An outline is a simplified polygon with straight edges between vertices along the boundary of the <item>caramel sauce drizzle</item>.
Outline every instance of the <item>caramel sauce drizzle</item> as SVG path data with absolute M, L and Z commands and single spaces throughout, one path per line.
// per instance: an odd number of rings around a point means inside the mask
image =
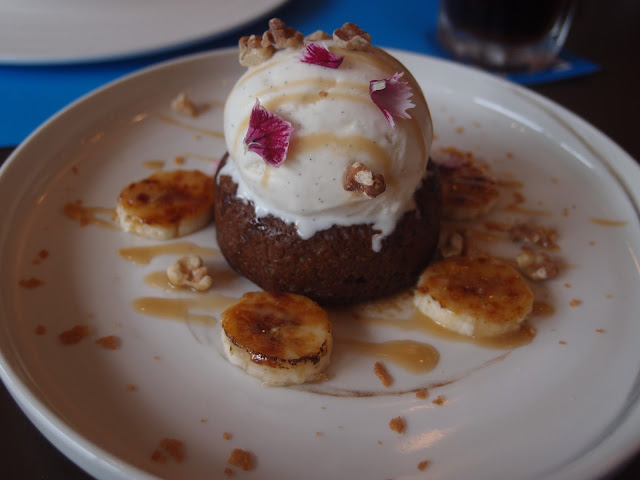
M 214 315 L 202 313 L 194 313 L 194 311 L 214 312 L 221 312 L 238 301 L 236 298 L 213 293 L 209 293 L 187 298 L 142 297 L 133 300 L 133 308 L 137 311 L 143 314 L 159 318 L 168 319 L 178 322 L 185 323 L 197 323 L 206 326 L 212 326 L 216 324 L 217 319 Z
M 185 286 L 176 286 L 171 283 L 168 278 L 166 271 L 162 270 L 152 272 L 146 275 L 144 279 L 145 283 L 155 288 L 162 290 L 166 292 L 171 292 L 177 290 L 189 290 L 189 288 Z
M 82 205 L 80 201 L 67 203 L 64 207 L 63 212 L 69 218 L 78 222 L 81 226 L 85 226 L 91 224 L 107 228 L 113 230 L 121 230 L 113 221 L 115 219 L 115 209 L 103 207 L 86 207 Z M 100 217 L 100 215 L 106 215 L 110 217 L 112 221 L 107 221 Z
M 547 317 L 553 315 L 555 312 L 555 308 L 551 305 L 545 302 L 541 301 L 534 301 L 532 310 L 531 315 L 534 316 Z
M 386 151 L 366 137 L 358 135 L 353 135 L 341 137 L 331 133 L 320 133 L 292 138 L 289 148 L 290 155 L 300 155 L 302 152 L 319 149 L 325 145 L 330 145 L 345 152 L 344 154 L 349 158 L 348 152 L 364 152 L 380 164 L 383 165 L 383 174 L 387 172 L 391 161 Z
M 220 161 L 220 156 L 216 157 L 199 154 L 189 152 L 185 152 L 178 156 L 186 158 L 191 158 L 211 163 L 215 163 Z
M 304 86 L 309 85 L 316 86 L 320 90 L 328 90 L 338 86 L 337 80 L 330 78 L 302 78 L 304 79 L 293 80 L 281 85 L 272 85 L 256 92 L 255 96 L 259 98 L 268 93 L 274 93 L 282 91 L 289 91 L 299 86 Z M 340 82 L 340 86 L 345 86 L 350 85 L 354 88 L 364 88 L 362 84 L 353 82 L 345 83 Z
M 620 227 L 628 225 L 628 221 L 622 221 L 605 219 L 590 217 L 589 221 L 597 225 L 611 227 Z
M 241 85 L 245 83 L 249 79 L 258 74 L 282 62 L 282 57 L 278 58 L 272 58 L 263 63 L 259 65 L 254 67 L 246 72 L 244 76 L 238 81 L 232 90 L 230 94 Z
M 403 368 L 410 373 L 421 374 L 429 372 L 437 366 L 440 356 L 436 348 L 429 344 L 410 340 L 398 340 L 379 343 L 367 342 L 351 339 L 337 339 L 336 344 L 349 348 L 351 352 L 366 355 L 385 360 Z
M 123 248 L 117 251 L 122 258 L 140 265 L 146 265 L 150 263 L 153 258 L 163 255 L 182 255 L 195 254 L 203 257 L 212 258 L 216 258 L 220 256 L 220 250 L 208 247 L 201 247 L 191 242 L 182 241 L 172 243 L 160 244 L 147 246 Z
M 367 325 L 381 326 L 411 331 L 420 331 L 434 337 L 451 341 L 464 342 L 473 344 L 492 349 L 512 349 L 529 344 L 534 338 L 536 333 L 534 329 L 525 323 L 524 323 L 520 329 L 510 333 L 496 337 L 472 337 L 463 335 L 444 328 L 420 312 L 415 308 L 408 319 L 404 319 L 389 317 L 376 317 L 370 316 L 357 318 L 356 321 Z
M 164 122 L 169 124 L 205 135 L 210 136 L 215 138 L 224 139 L 224 135 L 222 132 L 214 131 L 197 127 L 181 121 L 170 116 L 158 113 L 155 113 L 154 116 Z
M 143 166 L 151 170 L 160 170 L 164 168 L 165 162 L 161 160 L 148 160 L 143 162 Z
M 415 308 L 412 303 L 412 291 L 408 290 L 393 297 L 369 304 L 349 308 L 345 312 L 349 320 L 368 326 L 375 326 L 410 331 L 422 332 L 430 336 L 450 341 L 465 342 L 492 349 L 511 349 L 526 345 L 532 341 L 536 334 L 534 329 L 524 322 L 520 329 L 498 337 L 469 337 L 449 330 L 441 326 Z
M 271 174 L 271 168 L 267 168 L 266 165 L 263 172 L 263 175 L 261 181 L 261 186 L 265 189 L 268 185 Z
M 520 206 L 520 204 L 511 204 L 502 208 L 501 210 L 510 212 L 524 215 L 539 216 L 550 217 L 553 215 L 551 211 L 546 210 L 530 209 Z
M 289 93 L 267 100 L 263 105 L 268 111 L 275 111 L 284 104 L 288 103 L 309 104 L 314 104 L 323 99 L 326 98 L 338 99 L 342 101 L 350 101 L 356 103 L 361 103 L 366 104 L 371 102 L 367 91 L 357 92 L 355 93 L 330 91 L 328 97 L 321 97 L 319 88 L 318 92 L 312 92 Z

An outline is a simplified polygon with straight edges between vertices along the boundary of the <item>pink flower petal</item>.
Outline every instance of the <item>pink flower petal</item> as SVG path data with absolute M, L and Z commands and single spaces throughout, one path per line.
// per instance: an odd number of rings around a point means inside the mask
M 291 124 L 277 115 L 268 111 L 260 105 L 260 101 L 256 97 L 256 101 L 250 115 L 249 126 L 244 142 L 247 150 L 254 152 L 261 156 L 266 163 L 274 167 L 279 167 L 284 163 L 288 150 L 290 137 L 293 130 Z
M 394 74 L 392 77 L 380 80 L 372 80 L 370 83 L 369 93 L 372 100 L 380 109 L 393 128 L 395 126 L 394 117 L 403 118 L 411 118 L 406 110 L 415 106 L 411 101 L 412 91 L 408 83 L 398 80 L 403 76 L 404 72 Z
M 337 56 L 331 53 L 325 45 L 321 45 L 314 43 L 308 43 L 300 60 L 305 63 L 313 64 L 330 68 L 335 69 L 339 68 L 344 58 L 344 57 Z

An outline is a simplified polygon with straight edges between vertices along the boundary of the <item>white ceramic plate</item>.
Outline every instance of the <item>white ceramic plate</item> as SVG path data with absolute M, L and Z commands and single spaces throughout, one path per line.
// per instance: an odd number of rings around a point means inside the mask
M 261 17 L 284 3 L 286 0 L 155 0 L 151 2 L 144 0 L 113 0 L 105 1 L 59 0 L 0 0 L 0 62 L 17 64 L 62 63 L 103 60 L 135 55 L 177 47 L 223 34 Z
M 414 54 L 396 52 L 424 86 L 436 125 L 437 145 L 471 150 L 491 163 L 496 172 L 523 180 L 527 207 L 550 212 L 542 221 L 559 231 L 562 257 L 569 267 L 542 289 L 556 314 L 531 321 L 538 332 L 532 344 L 507 352 L 391 328 L 358 327 L 359 336 L 369 340 L 412 339 L 433 344 L 442 356 L 435 371 L 415 376 L 389 363 L 396 384 L 385 390 L 372 373 L 373 359 L 337 349 L 331 368 L 332 380 L 311 389 L 265 388 L 220 357 L 218 327 L 146 316 L 134 310 L 131 302 L 142 296 L 189 298 L 189 292 L 164 293 L 144 282 L 146 274 L 164 269 L 175 257 L 157 257 L 147 266 L 138 266 L 117 255 L 119 249 L 153 243 L 130 235 L 92 225 L 82 227 L 62 214 L 64 204 L 80 199 L 88 206 L 113 207 L 118 193 L 128 182 L 149 175 L 149 160 L 162 160 L 169 169 L 175 156 L 185 156 L 185 168 L 212 168 L 206 157 L 217 158 L 226 150 L 221 139 L 205 131 L 221 132 L 221 103 L 241 71 L 234 51 L 220 51 L 158 66 L 105 87 L 70 106 L 39 129 L 9 158 L 0 175 L 0 203 L 3 207 L 0 276 L 0 347 L 3 381 L 29 417 L 57 447 L 97 478 L 221 478 L 232 448 L 253 451 L 257 462 L 254 472 L 236 471 L 236 478 L 367 478 L 590 479 L 602 476 L 638 450 L 640 443 L 639 376 L 640 300 L 640 228 L 638 217 L 640 170 L 633 160 L 601 133 L 567 111 L 522 88 L 466 68 Z M 161 120 L 162 114 L 176 118 L 168 102 L 183 89 L 197 102 L 211 102 L 212 108 L 196 119 L 181 120 L 204 131 L 189 130 Z M 162 437 L 181 439 L 186 449 L 186 461 L 153 462 L 150 457 Z M 235 296 L 252 287 L 244 280 L 225 274 L 224 260 L 206 259 L 221 279 L 215 291 Z M 76 324 L 89 324 L 91 336 L 74 346 L 61 346 L 56 335 Z M 103 350 L 92 340 L 111 333 L 121 338 L 121 347 L 114 351 Z M 187 238 L 196 244 L 214 246 L 214 226 Z M 392 417 L 403 416 L 408 429 L 399 436 L 387 424 Z M 34 277 L 46 282 L 35 290 L 20 287 L 19 280 Z M 419 399 L 410 391 L 421 386 L 430 387 L 430 398 Z M 346 323 L 335 326 L 339 337 L 356 328 Z M 620 221 L 618 227 L 595 224 L 593 218 Z M 50 254 L 37 265 L 32 262 L 43 248 Z M 439 394 L 447 400 L 442 407 L 431 402 Z M 47 334 L 35 335 L 37 325 L 46 325 Z M 425 471 L 416 468 L 423 459 L 431 462 Z

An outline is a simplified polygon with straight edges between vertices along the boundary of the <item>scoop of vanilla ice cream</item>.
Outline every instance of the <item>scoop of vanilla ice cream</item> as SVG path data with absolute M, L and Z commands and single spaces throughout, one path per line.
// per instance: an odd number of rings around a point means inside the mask
M 378 239 L 392 232 L 398 219 L 408 210 L 414 208 L 413 195 L 425 176 L 432 140 L 432 124 L 426 100 L 417 82 L 399 61 L 379 48 L 369 47 L 365 52 L 337 47 L 332 40 L 316 42 L 325 45 L 334 54 L 345 58 L 337 70 L 300 61 L 304 49 L 287 48 L 278 51 L 266 62 L 251 67 L 237 82 L 227 100 L 224 112 L 224 132 L 230 157 L 220 174 L 230 175 L 238 185 L 237 196 L 253 203 L 258 217 L 271 214 L 296 225 L 300 237 L 308 238 L 318 231 L 337 225 L 370 224 L 380 232 Z M 285 163 L 279 167 L 270 166 L 256 153 L 247 150 L 244 143 L 250 116 L 257 97 L 266 109 L 291 123 L 293 130 Z M 410 100 L 416 105 L 407 111 L 411 119 L 396 118 L 394 129 L 368 94 L 370 81 L 385 79 L 402 72 L 402 80 L 410 85 L 413 95 Z M 383 174 L 387 189 L 373 199 L 343 188 L 345 170 L 357 160 L 375 174 Z

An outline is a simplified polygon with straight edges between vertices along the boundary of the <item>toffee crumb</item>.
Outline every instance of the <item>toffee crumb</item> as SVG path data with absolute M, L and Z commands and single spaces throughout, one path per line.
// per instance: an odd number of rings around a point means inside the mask
M 390 429 L 400 434 L 404 432 L 405 428 L 405 424 L 404 420 L 400 417 L 396 417 L 392 419 L 391 419 L 389 423 L 389 425 Z
M 231 465 L 238 467 L 245 471 L 250 471 L 253 467 L 253 460 L 252 455 L 250 452 L 243 450 L 239 448 L 235 448 L 231 453 L 227 461 Z
M 430 465 L 430 461 L 426 460 L 422 461 L 417 465 L 418 470 L 423 471 Z
M 425 388 L 423 388 L 416 391 L 416 398 L 425 399 L 428 397 L 428 390 Z
M 171 438 L 163 438 L 160 442 L 159 447 L 165 450 L 176 462 L 181 463 L 185 457 L 184 446 L 183 442 L 177 439 Z
M 438 395 L 433 401 L 432 403 L 436 405 L 442 406 L 445 405 L 446 401 L 444 397 L 442 395 Z
M 101 337 L 96 340 L 95 343 L 106 349 L 113 350 L 118 349 L 120 344 L 120 340 L 118 336 L 112 335 Z
M 385 366 L 380 362 L 375 362 L 374 367 L 374 371 L 375 375 L 379 378 L 381 382 L 384 387 L 388 387 L 392 384 L 393 380 L 391 376 L 388 372 Z
M 70 329 L 62 332 L 58 337 L 61 343 L 65 345 L 72 345 L 77 343 L 89 335 L 89 329 L 87 325 L 76 325 Z
M 156 449 L 152 454 L 151 457 L 152 461 L 159 463 L 164 463 L 168 460 L 168 456 L 160 450 Z

